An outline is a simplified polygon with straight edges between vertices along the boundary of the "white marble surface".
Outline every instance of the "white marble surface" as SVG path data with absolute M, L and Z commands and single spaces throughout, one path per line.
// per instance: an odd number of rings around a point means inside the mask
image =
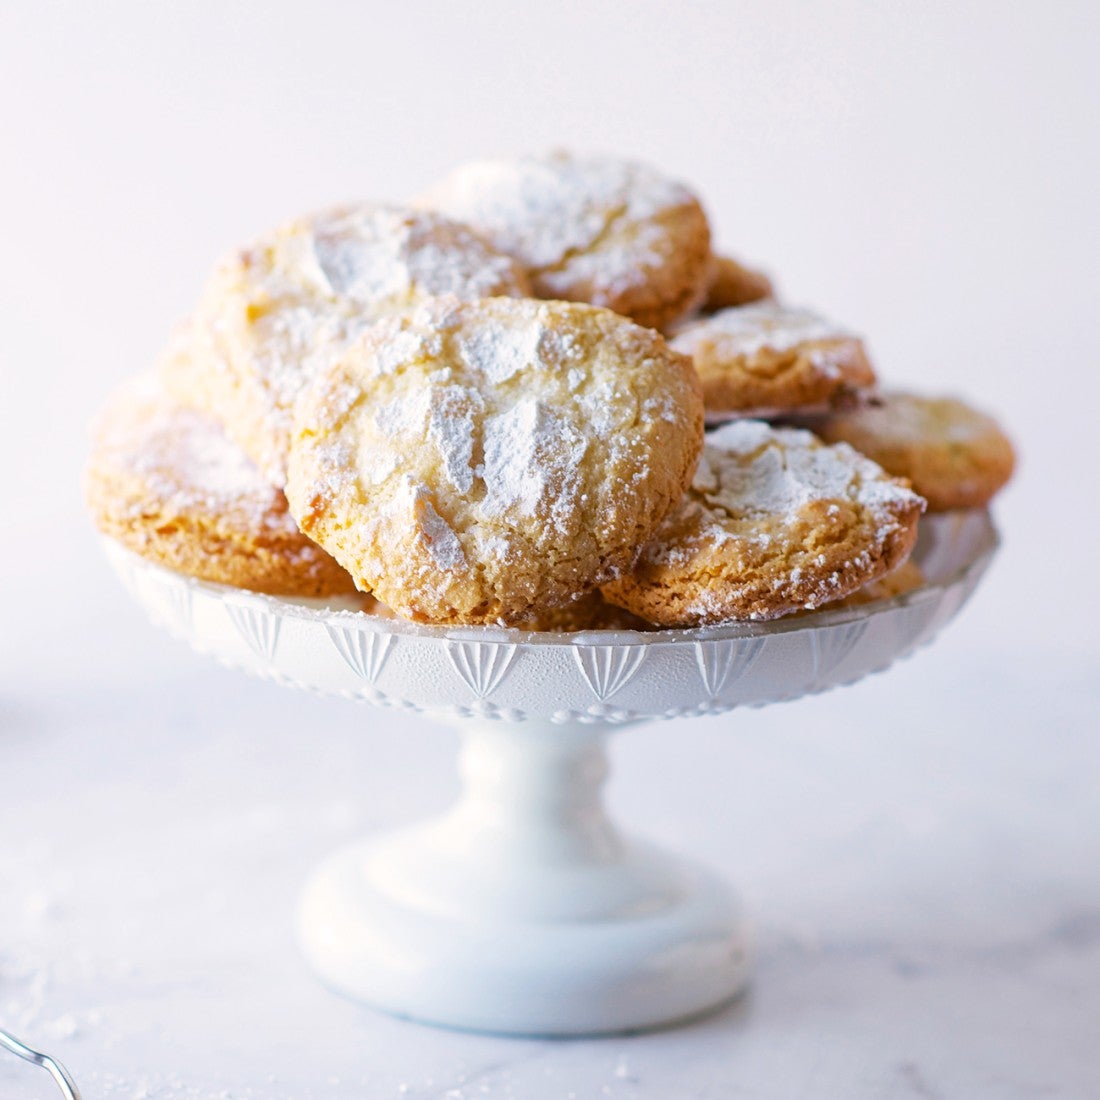
M 909 5 L 703 4 L 595 4 L 515 5 L 268 3 L 259 14 L 237 4 L 11 3 L 0 4 L 0 303 L 0 504 L 0 1022 L 65 1059 L 92 1100 L 566 1100 L 1085 1098 L 1100 1095 L 1100 693 L 1095 316 L 1100 263 L 1097 5 Z M 564 145 L 643 156 L 698 184 L 725 245 L 771 265 L 785 294 L 868 332 L 880 371 L 891 383 L 969 393 L 1006 419 L 1023 451 L 1021 473 L 998 507 L 1006 548 L 973 603 L 935 648 L 865 684 L 798 704 L 626 732 L 615 746 L 611 802 L 625 823 L 713 863 L 740 886 L 757 917 L 761 951 L 751 993 L 725 1012 L 679 1030 L 632 1038 L 549 1043 L 447 1033 L 381 1017 L 331 996 L 313 981 L 292 944 L 290 913 L 307 870 L 343 840 L 440 809 L 454 792 L 452 736 L 415 719 L 307 697 L 222 672 L 147 625 L 99 557 L 77 491 L 85 421 L 111 385 L 149 363 L 220 249 L 284 216 L 338 199 L 407 195 L 463 156 Z M 42 1072 L 0 1054 L 0 1100 L 53 1100 Z

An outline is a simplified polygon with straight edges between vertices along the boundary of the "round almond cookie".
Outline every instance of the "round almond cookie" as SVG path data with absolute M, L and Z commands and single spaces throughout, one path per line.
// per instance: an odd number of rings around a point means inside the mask
M 533 632 L 574 633 L 602 630 L 627 630 L 648 631 L 656 628 L 625 610 L 607 602 L 597 588 L 570 603 L 561 607 L 542 609 L 520 621 L 510 624 L 513 628 Z M 371 595 L 362 595 L 363 610 L 377 617 L 392 620 L 401 620 L 400 616 Z
M 300 533 L 281 490 L 274 488 L 214 420 L 165 396 L 153 380 L 145 379 L 118 390 L 98 417 L 84 479 L 86 501 L 98 529 L 145 558 L 193 577 L 275 595 L 301 597 L 326 597 L 356 592 L 352 579 L 325 551 Z
M 706 297 L 702 308 L 705 313 L 713 313 L 723 309 L 742 306 L 774 297 L 774 289 L 771 279 L 763 272 L 748 266 L 731 257 L 718 254 L 713 257 Z
M 738 619 L 765 620 L 840 599 L 898 566 L 911 552 L 924 502 L 901 481 L 891 477 L 846 445 L 827 446 L 806 431 L 772 427 L 760 421 L 740 420 L 709 434 L 691 487 L 641 553 L 635 567 L 601 589 L 608 600 L 662 626 L 696 626 Z
M 1009 480 L 1016 464 L 1013 446 L 994 419 L 959 400 L 948 397 L 926 397 L 905 393 L 887 393 L 865 407 L 829 417 L 813 428 L 824 440 L 846 442 L 896 476 L 908 478 L 916 491 L 925 497 L 932 512 L 984 506 Z
M 584 302 L 607 307 L 648 327 L 661 328 L 694 309 L 705 298 L 710 271 L 710 230 L 701 204 L 689 190 L 646 166 L 629 161 L 606 158 L 576 158 L 560 152 L 548 156 L 477 162 L 459 167 L 417 201 L 470 224 L 501 251 L 514 257 L 527 268 L 537 297 Z
M 223 258 L 213 271 L 195 315 L 181 328 L 162 361 L 161 375 L 168 389 L 182 401 L 214 414 L 275 485 L 283 486 L 294 402 L 303 386 L 328 357 L 379 318 L 414 307 L 428 297 L 450 293 L 466 300 L 492 296 L 525 296 L 531 292 L 525 273 L 514 260 L 498 252 L 470 229 L 432 212 L 363 204 L 327 211 L 292 221 L 254 243 Z
M 895 569 L 876 580 L 871 582 L 845 598 L 829 606 L 838 608 L 862 606 L 866 604 L 896 597 L 918 589 L 926 583 L 926 578 L 920 567 L 913 560 L 908 560 Z
M 689 360 L 670 351 L 661 336 L 604 309 L 568 303 L 496 298 L 473 303 L 440 298 L 403 317 L 387 319 L 365 333 L 314 382 L 299 402 L 286 492 L 301 529 L 316 539 L 366 588 L 404 617 L 444 623 L 515 623 L 573 600 L 626 566 L 688 485 L 702 442 L 702 399 Z
M 656 629 L 651 624 L 627 611 L 608 602 L 597 589 L 562 607 L 546 609 L 536 613 L 524 621 L 516 624 L 521 629 L 536 632 L 575 633 L 602 630 L 618 630 L 650 631 Z
M 728 309 L 682 324 L 669 335 L 672 348 L 693 357 L 702 384 L 708 419 L 719 420 L 740 416 L 765 417 L 821 409 L 844 403 L 875 383 L 875 374 L 860 339 L 812 313 L 767 301 Z

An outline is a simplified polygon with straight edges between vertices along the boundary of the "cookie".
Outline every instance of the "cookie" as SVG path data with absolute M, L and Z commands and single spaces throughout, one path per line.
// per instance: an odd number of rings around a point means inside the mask
M 691 487 L 642 552 L 634 568 L 602 588 L 609 601 L 664 627 L 704 625 L 735 619 L 765 620 L 842 598 L 900 565 L 912 550 L 924 501 L 907 487 L 846 445 L 826 446 L 807 431 L 771 427 L 760 421 L 740 420 L 709 435 Z
M 93 428 L 93 443 L 84 478 L 86 501 L 99 530 L 145 558 L 193 577 L 275 595 L 321 597 L 355 593 L 351 577 L 325 552 L 301 533 L 289 512 L 284 494 L 270 484 L 237 445 L 230 441 L 218 423 L 201 412 L 178 405 L 149 380 L 141 380 L 114 394 Z
M 829 417 L 814 428 L 826 440 L 847 442 L 895 475 L 908 478 L 916 491 L 926 498 L 931 512 L 985 506 L 1010 479 L 1016 462 L 1012 444 L 992 418 L 957 399 L 945 397 L 932 398 L 903 393 L 885 394 L 866 407 Z
M 445 623 L 516 623 L 573 600 L 628 564 L 689 483 L 702 441 L 702 401 L 691 362 L 669 350 L 662 337 L 604 309 L 570 303 L 498 299 L 469 303 L 439 298 L 410 315 L 384 320 L 365 333 L 314 382 L 300 400 L 286 491 L 298 523 L 352 573 L 358 583 L 406 618 Z
M 918 589 L 926 583 L 926 578 L 923 572 L 915 562 L 908 560 L 895 569 L 878 579 L 869 583 L 843 599 L 829 605 L 831 608 L 854 607 L 893 598 Z
M 709 316 L 687 322 L 671 331 L 671 347 L 692 357 L 702 383 L 708 420 L 743 416 L 767 417 L 842 404 L 875 383 L 875 376 L 861 339 L 811 313 L 769 301 L 719 311 Z
M 465 299 L 530 293 L 526 276 L 514 260 L 500 254 L 468 228 L 431 212 L 358 204 L 295 220 L 247 247 L 229 254 L 216 267 L 194 317 L 181 329 L 163 360 L 161 374 L 167 388 L 181 400 L 216 415 L 274 485 L 283 486 L 294 402 L 300 390 L 327 358 L 380 317 L 410 308 L 432 295 L 453 294 Z
M 624 630 L 647 631 L 655 629 L 652 625 L 635 615 L 606 601 L 599 590 L 593 590 L 580 598 L 560 608 L 549 608 L 536 613 L 524 621 L 514 624 L 521 629 L 538 632 L 572 633 L 602 630 Z
M 774 287 L 769 277 L 761 271 L 751 268 L 728 256 L 715 255 L 712 260 L 710 276 L 705 300 L 702 307 L 704 312 L 713 313 L 723 309 L 742 306 L 774 297 Z
M 705 297 L 710 271 L 710 234 L 706 216 L 697 198 L 681 185 L 638 163 L 606 158 L 577 158 L 560 152 L 547 156 L 470 163 L 457 169 L 417 201 L 469 224 L 501 251 L 516 258 L 528 270 L 537 297 L 603 305 L 648 327 L 661 328 L 694 309 Z
M 655 629 L 652 625 L 626 611 L 607 602 L 597 588 L 562 607 L 549 608 L 534 612 L 524 619 L 511 624 L 516 629 L 533 632 L 574 633 L 601 630 L 629 630 L 646 631 Z M 362 609 L 375 617 L 399 621 L 403 618 L 371 595 L 362 595 Z

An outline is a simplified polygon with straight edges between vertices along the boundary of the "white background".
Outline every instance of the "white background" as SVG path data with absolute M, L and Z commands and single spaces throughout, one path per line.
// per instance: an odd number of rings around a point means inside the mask
M 1082 1096 L 1100 1091 L 1095 1025 L 1100 1015 L 1100 710 L 1097 303 L 1100 298 L 1100 7 L 1090 3 L 566 3 L 527 5 L 482 4 L 4 4 L 0 9 L 0 316 L 3 617 L 0 656 L 0 1026 L 19 1027 L 81 1070 L 88 1097 L 294 1097 L 475 1096 Z M 972 606 L 938 645 L 884 678 L 797 705 L 628 733 L 617 748 L 613 804 L 634 826 L 711 858 L 741 883 L 761 917 L 761 964 L 753 995 L 697 1028 L 649 1038 L 548 1046 L 449 1035 L 379 1018 L 318 991 L 293 952 L 288 918 L 300 877 L 329 847 L 365 829 L 431 812 L 451 794 L 450 736 L 417 721 L 302 698 L 213 669 L 146 624 L 101 560 L 78 496 L 87 417 L 118 380 L 147 366 L 221 250 L 291 214 L 350 197 L 401 199 L 464 158 L 559 146 L 645 158 L 700 190 L 722 245 L 771 269 L 783 293 L 864 331 L 886 382 L 963 393 L 1003 418 L 1022 452 L 1018 479 L 997 503 L 1005 549 Z M 35 1070 L 0 1059 L 0 1097 L 45 1096 Z

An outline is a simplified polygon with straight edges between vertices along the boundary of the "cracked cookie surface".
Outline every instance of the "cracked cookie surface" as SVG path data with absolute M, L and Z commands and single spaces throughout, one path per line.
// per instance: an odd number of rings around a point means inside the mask
M 577 158 L 561 153 L 548 156 L 477 162 L 459 167 L 417 201 L 470 224 L 500 251 L 516 258 L 529 272 L 535 294 L 542 298 L 584 302 L 607 307 L 646 326 L 660 328 L 691 311 L 705 297 L 710 270 L 710 234 L 706 216 L 697 198 L 686 188 L 640 163 L 605 158 Z
M 985 506 L 1010 479 L 1016 462 L 1012 444 L 994 419 L 958 399 L 946 397 L 927 397 L 904 393 L 886 393 L 865 407 L 831 416 L 814 427 L 823 440 L 846 442 L 897 476 L 908 478 L 934 511 Z
M 233 251 L 217 264 L 193 317 L 180 328 L 161 364 L 163 384 L 179 399 L 215 415 L 276 486 L 284 484 L 294 403 L 301 389 L 328 358 L 379 318 L 414 307 L 429 296 L 452 294 L 465 299 L 505 295 L 524 296 L 531 290 L 522 269 L 465 226 L 431 212 L 362 203 L 292 220 L 249 246 Z
M 496 299 L 467 303 L 439 298 L 410 315 L 383 321 L 364 334 L 313 383 L 299 405 L 287 491 L 297 521 L 351 572 L 356 581 L 404 617 L 434 622 L 516 624 L 569 603 L 632 562 L 637 546 L 650 536 L 689 482 L 702 441 L 702 403 L 691 362 L 669 350 L 662 337 L 604 309 L 571 303 Z
M 876 378 L 861 339 L 810 312 L 767 301 L 728 309 L 683 323 L 670 332 L 671 347 L 692 357 L 702 384 L 708 418 L 720 419 L 737 416 L 770 416 L 809 410 L 848 400 L 873 385 Z
M 913 549 L 923 499 L 846 445 L 828 446 L 806 431 L 771 427 L 760 421 L 740 420 L 709 434 L 691 487 L 641 553 L 633 569 L 601 589 L 608 600 L 664 627 L 706 625 L 736 619 L 765 620 L 840 599 L 899 566 Z

